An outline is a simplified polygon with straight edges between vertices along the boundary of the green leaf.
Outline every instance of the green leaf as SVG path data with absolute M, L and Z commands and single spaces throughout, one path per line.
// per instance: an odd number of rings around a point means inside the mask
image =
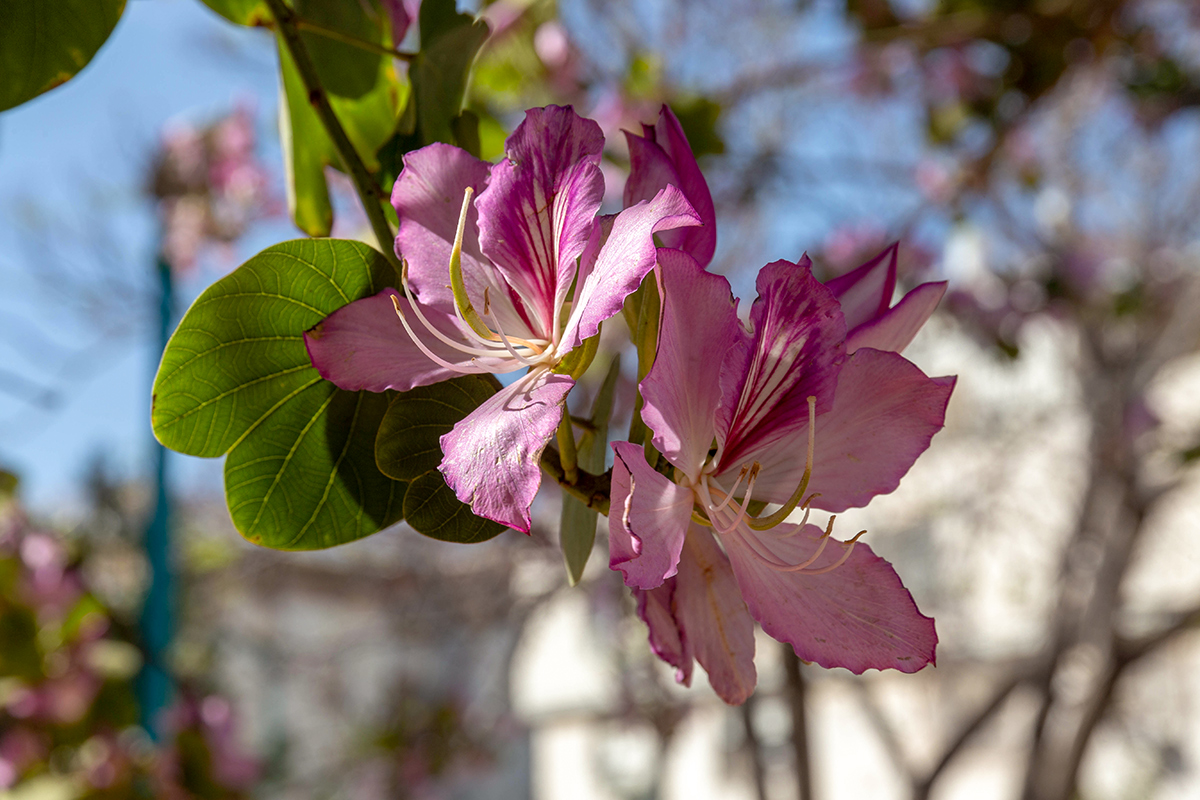
M 560 541 L 570 585 L 574 586 L 579 582 L 593 549 L 599 514 L 574 497 L 564 493 L 560 529 Z M 593 402 L 589 429 L 577 446 L 577 462 L 579 467 L 593 474 L 604 472 L 608 438 L 608 428 L 612 413 L 615 391 L 620 372 L 620 355 L 614 357 Z
M 284 153 L 286 185 L 289 209 L 297 226 L 310 236 L 326 236 L 331 230 L 333 215 L 324 170 L 326 166 L 343 167 L 337 152 L 309 99 L 304 84 L 286 47 L 278 41 L 281 75 L 281 141 Z M 398 81 L 390 63 L 384 59 L 378 59 L 379 73 L 373 89 L 355 100 L 328 94 L 330 104 L 367 169 L 373 172 L 381 167 L 376 151 L 391 137 L 396 125 L 398 111 L 407 99 L 408 87 Z
M 205 5 L 230 21 L 241 25 L 256 26 L 271 22 L 272 18 L 268 8 L 263 0 L 201 0 Z
M 491 376 L 469 375 L 460 378 L 414 389 L 395 396 L 379 428 L 375 446 L 375 457 L 380 470 L 393 479 L 411 482 L 404 500 L 404 515 L 410 526 L 422 534 L 441 540 L 462 543 L 473 543 L 487 540 L 506 530 L 505 526 L 476 516 L 450 491 L 437 467 L 443 458 L 439 438 L 450 431 L 454 425 L 494 394 L 500 385 Z
M 109 37 L 124 9 L 125 0 L 5 0 L 0 7 L 0 111 L 14 107 L 64 83 L 84 68 Z
M 454 0 L 424 0 L 419 13 L 421 48 L 410 67 L 418 131 L 422 144 L 437 142 L 456 144 L 468 149 L 479 140 L 476 132 L 473 141 L 464 141 L 460 144 L 455 135 L 456 120 L 461 112 L 472 63 L 489 33 L 488 24 L 469 15 L 457 13 Z
M 381 76 L 380 65 L 384 56 L 316 33 L 301 32 L 302 37 L 324 89 L 331 95 L 351 99 L 361 98 L 373 89 Z M 381 45 L 391 45 L 382 13 L 374 5 L 343 0 L 292 0 L 293 8 L 301 19 L 358 39 Z
M 235 526 L 250 541 L 278 549 L 311 549 L 327 547 L 365 537 L 401 519 L 404 485 L 383 475 L 374 464 L 374 438 L 389 401 L 385 395 L 342 391 L 320 377 L 309 361 L 302 334 L 338 308 L 384 289 L 396 276 L 383 256 L 360 242 L 297 240 L 269 247 L 203 293 L 188 311 L 166 347 L 155 383 L 151 417 L 155 434 L 165 446 L 192 455 L 211 457 L 228 454 L 225 466 L 226 495 Z

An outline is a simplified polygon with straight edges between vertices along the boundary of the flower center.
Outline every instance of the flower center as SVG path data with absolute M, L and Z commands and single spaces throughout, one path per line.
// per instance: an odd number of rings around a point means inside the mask
M 693 520 L 714 530 L 723 537 L 736 537 L 755 559 L 778 571 L 815 575 L 831 572 L 846 562 L 860 537 L 867 532 L 863 530 L 845 543 L 831 539 L 836 514 L 832 515 L 815 551 L 808 558 L 793 564 L 782 561 L 764 550 L 757 534 L 767 532 L 781 539 L 799 535 L 808 521 L 811 503 L 817 493 L 804 498 L 811 477 L 815 445 L 815 397 L 809 396 L 809 425 L 806 467 L 799 485 L 787 502 L 775 512 L 764 517 L 751 513 L 754 485 L 761 471 L 761 465 L 758 461 L 742 466 L 731 488 L 725 489 L 714 476 L 717 466 L 711 462 L 702 470 L 700 478 L 691 485 L 700 511 L 693 511 Z M 831 564 L 821 567 L 812 566 L 821 556 L 831 540 L 845 548 L 841 557 Z M 787 534 L 774 531 L 797 508 L 803 508 L 804 516 L 800 523 Z M 744 479 L 746 487 L 738 493 Z
M 398 298 L 392 294 L 392 301 L 397 315 L 410 338 L 422 353 L 443 368 L 460 373 L 472 373 L 480 371 L 474 365 L 478 358 L 503 359 L 498 363 L 483 365 L 487 371 L 499 374 L 557 361 L 548 340 L 540 339 L 526 339 L 507 335 L 491 307 L 489 287 L 484 289 L 482 317 L 475 309 L 467 293 L 461 267 L 462 242 L 473 189 L 466 187 L 449 266 L 455 313 L 466 341 L 447 335 L 435 327 L 424 315 L 409 286 L 407 261 L 402 259 L 401 283 L 411 311 L 427 333 L 452 350 L 471 356 L 468 366 L 452 363 L 434 353 L 422 340 L 409 322 Z

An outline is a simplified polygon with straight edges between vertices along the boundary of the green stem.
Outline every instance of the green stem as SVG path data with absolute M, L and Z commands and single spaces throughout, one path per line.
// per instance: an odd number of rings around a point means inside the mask
M 574 484 L 579 480 L 579 471 L 577 465 L 577 450 L 569 415 L 564 413 L 557 431 L 557 440 L 564 477 L 567 483 Z
M 568 481 L 557 451 L 548 447 L 542 453 L 540 464 L 543 471 L 552 478 L 570 495 L 576 498 L 586 506 L 607 516 L 609 512 L 611 484 L 611 474 L 607 472 L 601 475 L 595 475 L 583 470 L 577 470 L 576 481 Z
M 307 92 L 309 101 L 319 117 L 355 187 L 382 252 L 399 274 L 401 266 L 394 252 L 394 234 L 380 204 L 388 199 L 367 170 L 332 108 L 297 26 L 299 20 L 295 12 L 282 0 L 265 0 L 277 24 L 277 30 L 293 60 Z
M 317 23 L 296 16 L 294 23 L 297 29 L 306 31 L 374 53 L 409 62 L 415 58 L 416 54 L 404 52 L 323 26 Z

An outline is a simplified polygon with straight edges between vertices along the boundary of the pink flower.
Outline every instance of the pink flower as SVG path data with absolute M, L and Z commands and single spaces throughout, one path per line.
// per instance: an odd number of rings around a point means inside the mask
M 527 373 L 492 397 L 442 437 L 442 473 L 458 497 L 478 514 L 526 532 L 530 529 L 529 507 L 540 483 L 539 457 L 561 421 L 565 398 L 575 381 L 562 361 L 615 314 L 655 264 L 654 234 L 699 222 L 682 193 L 671 185 L 614 217 L 597 217 L 605 185 L 599 164 L 604 141 L 598 126 L 567 107 L 533 108 L 507 142 L 507 158 L 492 166 L 453 146 L 434 144 L 409 154 L 391 195 L 400 221 L 395 250 L 407 262 L 403 293 L 390 289 L 342 308 L 305 335 L 311 361 L 322 375 L 345 390 L 404 391 L 467 373 Z
M 616 442 L 610 523 L 611 566 L 633 587 L 656 654 L 677 668 L 678 680 L 688 683 L 695 659 L 705 668 L 716 692 L 729 703 L 743 703 L 755 686 L 753 624 L 756 619 L 769 635 L 791 644 L 802 659 L 859 673 L 871 667 L 915 671 L 934 660 L 937 639 L 932 620 L 920 613 L 892 567 L 863 544 L 833 540 L 832 529 L 783 521 L 797 507 L 838 512 L 893 490 L 941 425 L 954 379 L 931 379 L 894 351 L 893 343 L 906 343 L 933 307 L 919 300 L 931 291 L 922 287 L 891 308 L 894 274 L 884 255 L 827 287 L 813 279 L 807 257 L 798 264 L 780 261 L 764 267 L 757 280 L 759 295 L 751 310 L 752 334 L 740 324 L 726 279 L 703 272 L 695 260 L 678 250 L 659 250 L 665 299 L 657 361 L 642 385 L 644 417 L 667 464 L 649 465 L 640 446 Z M 758 501 L 783 505 L 775 514 L 757 516 L 750 511 Z

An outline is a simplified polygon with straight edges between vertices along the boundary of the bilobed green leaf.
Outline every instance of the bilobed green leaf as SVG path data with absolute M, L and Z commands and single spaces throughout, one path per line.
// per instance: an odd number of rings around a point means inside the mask
M 560 542 L 571 586 L 578 584 L 593 549 L 599 514 L 574 497 L 564 493 L 560 527 Z M 620 371 L 619 355 L 614 357 L 593 402 L 589 429 L 583 436 L 577 447 L 577 465 L 592 474 L 604 473 L 608 438 L 608 428 L 612 413 L 616 386 Z
M 263 0 L 201 0 L 205 5 L 230 21 L 241 25 L 254 26 L 269 22 L 272 18 L 268 8 Z
M 359 539 L 401 520 L 405 485 L 382 474 L 374 463 L 374 439 L 389 402 L 385 395 L 342 391 L 320 377 L 309 361 L 302 333 L 351 301 L 375 294 L 394 281 L 394 272 L 383 256 L 360 242 L 329 240 L 296 240 L 269 247 L 203 293 L 188 311 L 167 346 L 155 381 L 151 420 L 156 435 L 165 446 L 187 454 L 210 457 L 228 454 L 225 469 L 226 493 L 235 527 L 249 540 L 271 548 L 296 550 L 322 548 Z
M 456 119 L 460 114 L 472 64 L 480 48 L 489 35 L 488 24 L 467 14 L 458 14 L 454 0 L 424 0 L 419 15 L 421 49 L 410 67 L 418 130 L 422 144 L 437 142 L 458 144 L 455 134 Z M 460 145 L 467 149 L 479 140 L 476 131 L 473 141 L 465 141 Z
M 460 502 L 446 484 L 438 468 L 443 456 L 439 439 L 498 390 L 499 384 L 489 375 L 468 375 L 456 379 L 414 389 L 395 395 L 379 427 L 375 447 L 375 458 L 380 471 L 396 480 L 410 482 L 404 502 L 404 515 L 409 525 L 422 534 L 441 540 L 462 543 L 474 543 L 490 539 L 507 529 L 503 525 L 475 516 L 466 505 Z
M 284 150 L 286 184 L 289 207 L 296 225 L 310 236 L 326 236 L 331 229 L 333 216 L 324 170 L 327 165 L 342 168 L 341 160 L 316 112 L 311 105 L 304 84 L 286 47 L 280 41 L 278 46 L 281 72 L 281 142 Z M 328 94 L 329 101 L 353 146 L 369 171 L 379 170 L 378 149 L 391 137 L 396 125 L 398 112 L 407 100 L 409 87 L 399 82 L 391 65 L 386 59 L 378 59 L 379 72 L 373 88 L 361 97 L 351 99 Z
M 5 0 L 0 6 L 0 111 L 14 107 L 64 83 L 85 67 L 111 34 L 124 9 L 125 0 Z

